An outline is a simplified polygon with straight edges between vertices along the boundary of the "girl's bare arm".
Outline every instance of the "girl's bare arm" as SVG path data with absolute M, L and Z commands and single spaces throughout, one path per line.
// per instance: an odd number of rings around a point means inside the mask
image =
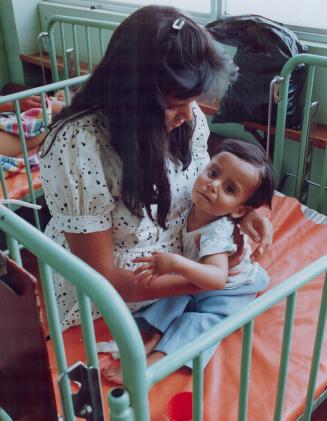
M 227 281 L 228 271 L 228 257 L 227 253 L 222 253 L 205 256 L 200 263 L 192 260 L 180 255 L 171 253 L 163 253 L 155 253 L 151 256 L 143 257 L 133 260 L 143 264 L 138 268 L 134 272 L 140 284 L 151 285 L 163 275 L 171 273 L 175 273 L 182 276 L 187 279 L 202 290 L 211 290 L 222 289 Z

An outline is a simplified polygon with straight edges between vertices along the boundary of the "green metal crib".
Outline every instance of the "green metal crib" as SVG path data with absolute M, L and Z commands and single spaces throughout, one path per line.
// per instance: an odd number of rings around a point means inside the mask
M 248 395 L 254 322 L 257 317 L 282 300 L 287 300 L 275 412 L 272 419 L 281 421 L 284 399 L 296 296 L 297 291 L 318 275 L 327 272 L 327 254 L 264 294 L 240 312 L 224 320 L 215 328 L 202 335 L 189 345 L 148 367 L 142 338 L 132 317 L 123 301 L 107 280 L 84 263 L 51 241 L 38 230 L 37 211 L 35 211 L 36 228 L 26 222 L 5 206 L 0 205 L 0 228 L 7 237 L 10 256 L 21 266 L 20 247 L 24 247 L 37 257 L 52 343 L 55 351 L 65 420 L 70 421 L 80 417 L 89 420 L 104 420 L 100 394 L 99 367 L 91 308 L 91 302 L 96 305 L 119 347 L 124 381 L 123 387 L 112 389 L 108 395 L 111 421 L 150 421 L 148 393 L 153 386 L 193 358 L 193 421 L 203 420 L 203 393 L 204 373 L 202 367 L 202 352 L 209 347 L 241 328 L 243 332 L 241 368 L 241 382 L 239 392 L 238 421 L 247 421 Z M 90 398 L 83 405 L 77 406 L 71 386 L 70 374 L 73 369 L 67 363 L 52 280 L 52 268 L 76 287 L 81 315 L 83 340 L 86 354 L 85 375 L 91 385 Z M 308 78 L 298 172 L 294 176 L 296 180 L 296 195 L 300 195 L 303 182 L 304 157 L 309 139 L 307 135 L 314 73 L 316 66 L 327 67 L 327 58 L 305 54 L 292 58 L 281 71 L 279 92 L 281 99 L 278 110 L 275 146 L 274 164 L 278 177 L 282 178 L 285 117 L 288 83 L 291 71 L 299 63 L 308 64 Z M 314 406 L 314 393 L 322 349 L 327 315 L 327 278 L 325 278 L 310 374 L 303 420 L 309 420 Z M 70 88 L 86 81 L 87 75 L 79 77 L 8 96 L 1 102 L 14 101 L 19 117 L 19 99 L 32 95 L 40 95 L 46 120 L 45 94 L 63 88 L 69 103 Z M 325 199 L 327 176 L 327 155 L 325 149 L 319 194 L 321 204 Z M 8 421 L 13 419 L 0 404 L 0 421 Z M 24 159 L 28 166 L 28 159 L 24 136 L 21 131 L 20 135 Z M 4 198 L 6 198 L 5 179 L 1 173 Z M 36 204 L 36 199 L 32 192 L 31 202 Z M 48 124 L 45 120 L 45 130 Z
M 34 254 L 38 257 L 51 337 L 56 354 L 58 370 L 61 376 L 61 387 L 65 420 L 76 420 L 68 374 L 70 370 L 66 360 L 51 276 L 51 267 L 77 287 L 79 305 L 81 313 L 83 339 L 87 357 L 86 365 L 89 369 L 98 367 L 98 359 L 95 347 L 95 340 L 91 309 L 91 302 L 95 303 L 117 343 L 120 351 L 125 387 L 112 389 L 108 396 L 111 421 L 126 420 L 149 421 L 148 391 L 155 384 L 190 360 L 194 359 L 193 384 L 193 419 L 197 421 L 202 420 L 203 374 L 201 367 L 201 352 L 238 329 L 243 328 L 241 383 L 239 394 L 239 420 L 247 420 L 247 402 L 254 320 L 259 315 L 287 296 L 284 338 L 281 357 L 280 376 L 274 419 L 281 420 L 287 370 L 288 354 L 290 346 L 296 291 L 319 274 L 327 270 L 327 255 L 323 257 L 309 266 L 266 293 L 242 311 L 226 319 L 215 328 L 199 337 L 191 344 L 166 357 L 159 362 L 147 367 L 143 342 L 135 322 L 119 295 L 104 278 L 77 258 L 67 252 L 1 204 L 0 209 L 0 228 L 9 235 L 17 239 Z M 317 374 L 326 321 L 327 299 L 327 284 L 325 280 L 309 382 L 306 407 L 303 420 L 309 420 L 312 409 L 314 388 Z M 99 408 L 99 398 L 87 402 L 89 406 L 93 403 L 94 416 L 86 419 L 99 420 L 103 419 L 102 412 Z M 0 419 L 6 421 L 12 420 L 2 409 Z

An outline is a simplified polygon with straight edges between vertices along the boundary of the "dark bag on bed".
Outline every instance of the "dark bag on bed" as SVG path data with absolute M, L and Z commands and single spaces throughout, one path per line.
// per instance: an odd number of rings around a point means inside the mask
M 217 41 L 237 48 L 234 58 L 234 62 L 239 68 L 239 76 L 235 83 L 229 87 L 217 114 L 213 119 L 212 123 L 240 122 L 248 120 L 263 124 L 267 124 L 270 83 L 274 76 L 279 74 L 284 64 L 292 57 L 300 53 L 307 52 L 307 47 L 300 41 L 294 33 L 281 24 L 260 16 L 252 15 L 244 15 L 245 16 L 226 17 L 211 23 L 206 26 L 208 30 Z M 294 70 L 290 82 L 286 125 L 290 128 L 299 128 L 302 117 L 298 102 L 301 89 L 305 79 L 305 65 L 299 65 Z M 272 114 L 272 125 L 276 120 L 276 113 L 277 105 L 273 103 Z

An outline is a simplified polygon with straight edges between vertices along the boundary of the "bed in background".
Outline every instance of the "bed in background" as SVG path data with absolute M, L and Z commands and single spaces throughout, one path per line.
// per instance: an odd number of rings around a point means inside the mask
M 38 165 L 37 164 L 37 147 L 27 152 L 26 139 L 23 128 L 23 122 L 20 111 L 19 100 L 35 95 L 39 95 L 41 100 L 43 113 L 39 119 L 43 120 L 42 124 L 46 132 L 48 130 L 49 120 L 47 109 L 47 97 L 54 92 L 64 89 L 66 103 L 69 103 L 71 95 L 70 90 L 84 82 L 88 76 L 82 76 L 67 81 L 59 82 L 3 96 L 0 97 L 0 104 L 9 102 L 13 103 L 18 124 L 18 130 L 21 146 L 21 153 L 19 157 L 10 158 L 0 155 L 0 181 L 1 185 L 0 194 L 0 199 L 10 199 L 26 201 L 35 204 L 37 199 L 43 195 Z M 38 212 L 34 212 L 34 223 L 36 227 L 40 228 Z M 14 204 L 10 207 L 14 210 L 18 209 L 20 205 Z

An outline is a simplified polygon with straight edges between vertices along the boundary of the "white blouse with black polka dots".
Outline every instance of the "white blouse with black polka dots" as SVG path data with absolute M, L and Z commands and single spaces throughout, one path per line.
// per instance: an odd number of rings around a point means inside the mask
M 181 234 L 187 213 L 191 203 L 191 189 L 198 171 L 208 162 L 207 145 L 209 129 L 204 115 L 195 102 L 193 108 L 195 127 L 192 140 L 193 159 L 187 170 L 182 171 L 182 165 L 168 161 L 167 165 L 171 188 L 172 205 L 167 220 L 168 229 L 164 231 L 148 217 L 145 211 L 143 219 L 132 215 L 121 200 L 121 187 L 122 171 L 120 159 L 110 143 L 110 134 L 104 117 L 98 113 L 88 115 L 67 124 L 56 133 L 48 135 L 44 147 L 46 151 L 54 135 L 56 139 L 48 152 L 41 160 L 41 177 L 46 201 L 52 217 L 46 229 L 46 234 L 65 248 L 69 249 L 63 233 L 91 233 L 112 228 L 115 262 L 120 267 L 132 270 L 137 266 L 131 262 L 133 258 L 150 254 L 153 250 L 181 253 Z M 55 290 L 63 329 L 79 323 L 79 316 L 75 288 L 58 275 L 54 274 Z M 134 311 L 152 302 L 152 300 L 127 304 Z M 94 309 L 94 318 L 99 315 Z

